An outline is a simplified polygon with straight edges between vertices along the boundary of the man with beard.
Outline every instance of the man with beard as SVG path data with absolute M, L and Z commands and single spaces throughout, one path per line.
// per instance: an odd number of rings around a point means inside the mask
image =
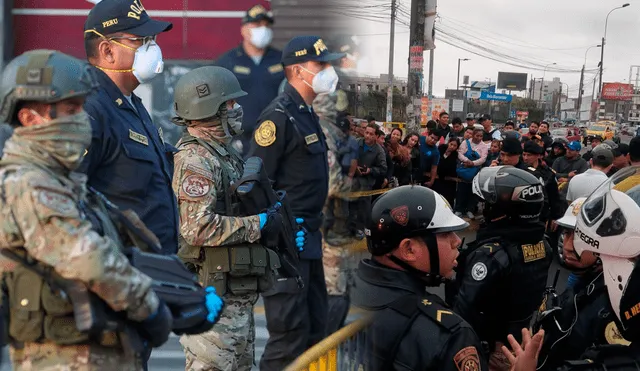
M 559 185 L 560 195 L 562 199 L 566 198 L 569 182 L 575 175 L 583 173 L 589 168 L 588 164 L 580 155 L 581 145 L 579 141 L 574 141 L 566 145 L 566 152 L 564 156 L 556 159 L 553 164 L 552 169 L 554 170 L 557 181 Z

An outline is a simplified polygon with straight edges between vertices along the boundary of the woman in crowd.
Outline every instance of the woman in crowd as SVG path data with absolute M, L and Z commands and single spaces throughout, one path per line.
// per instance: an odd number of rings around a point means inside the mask
M 412 167 L 411 156 L 409 148 L 401 144 L 401 142 L 403 135 L 402 129 L 398 128 L 393 128 L 385 144 L 388 152 L 393 162 L 393 175 L 398 181 L 399 185 L 406 185 L 411 183 Z
M 447 144 L 443 144 L 438 147 L 441 156 L 437 171 L 437 178 L 434 185 L 434 190 L 444 196 L 451 206 L 453 207 L 456 194 L 457 184 L 456 180 L 457 176 L 456 170 L 457 164 L 457 153 L 460 143 L 459 138 L 450 138 Z
M 408 133 L 404 140 L 402 141 L 402 145 L 408 150 L 410 154 L 411 170 L 411 184 L 420 184 L 422 177 L 422 172 L 420 168 L 421 160 L 421 154 L 419 148 L 419 134 L 416 132 Z
M 501 146 L 501 142 L 498 140 L 492 140 L 486 160 L 482 167 L 486 167 L 491 166 L 492 161 L 497 160 L 498 160 L 500 156 Z

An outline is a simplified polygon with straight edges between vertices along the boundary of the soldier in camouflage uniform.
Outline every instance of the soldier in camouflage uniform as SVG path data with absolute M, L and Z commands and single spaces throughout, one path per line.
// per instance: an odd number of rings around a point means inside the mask
M 179 256 L 195 268 L 204 284 L 214 286 L 224 299 L 225 305 L 219 321 L 209 333 L 193 336 L 185 336 L 180 340 L 186 351 L 186 371 L 241 370 L 250 370 L 254 362 L 254 347 L 255 331 L 253 311 L 264 277 L 253 275 L 243 275 L 234 270 L 238 251 L 251 249 L 251 259 L 267 250 L 259 244 L 261 231 L 271 223 L 270 215 L 262 214 L 245 217 L 238 216 L 234 197 L 229 190 L 230 185 L 239 180 L 243 174 L 244 162 L 229 143 L 233 134 L 239 134 L 240 126 L 238 110 L 242 108 L 235 104 L 236 98 L 246 95 L 233 73 L 221 67 L 209 66 L 195 69 L 183 76 L 178 82 L 175 89 L 175 109 L 178 116 L 173 122 L 187 127 L 177 146 L 179 151 L 175 156 L 175 168 L 173 186 L 179 206 L 181 242 Z M 213 267 L 213 272 L 208 271 L 206 267 Z
M 347 196 L 351 189 L 355 165 L 347 171 L 349 159 L 345 160 L 349 155 L 349 130 L 345 130 L 337 120 L 342 121 L 348 105 L 346 93 L 342 90 L 338 90 L 334 93 L 318 95 L 313 103 L 314 110 L 319 117 L 321 126 L 326 138 L 328 149 L 327 154 L 329 165 L 329 191 L 324 210 L 325 220 L 323 231 L 323 262 L 327 291 L 329 296 L 328 305 L 327 334 L 333 333 L 343 326 L 349 310 L 349 303 L 348 288 L 351 275 L 349 261 L 353 248 L 359 241 L 349 229 L 349 209 L 348 204 L 350 200 Z M 330 49 L 344 52 L 353 52 L 355 47 L 348 37 L 342 36 L 336 39 Z M 352 61 L 346 55 L 335 67 L 339 76 L 343 76 L 347 66 L 351 65 Z
M 120 235 L 104 211 L 104 203 L 100 195 L 86 189 L 86 176 L 73 172 L 80 164 L 84 152 L 91 142 L 91 128 L 88 115 L 82 109 L 85 96 L 97 85 L 86 63 L 61 53 L 47 50 L 36 50 L 21 55 L 8 64 L 3 73 L 0 88 L 0 119 L 15 127 L 14 135 L 6 142 L 0 169 L 0 246 L 5 253 L 12 252 L 64 282 L 73 281 L 96 295 L 113 310 L 121 313 L 138 328 L 141 335 L 153 346 L 159 346 L 167 340 L 172 326 L 171 314 L 152 289 L 152 280 L 133 267 L 122 253 Z M 8 324 L 13 370 L 142 370 L 140 357 L 127 354 L 117 332 L 104 329 L 95 337 L 77 329 L 70 299 L 47 279 L 33 272 L 22 263 L 3 257 L 1 261 L 4 305 L 8 307 Z M 130 215 L 136 222 L 140 222 L 134 213 Z

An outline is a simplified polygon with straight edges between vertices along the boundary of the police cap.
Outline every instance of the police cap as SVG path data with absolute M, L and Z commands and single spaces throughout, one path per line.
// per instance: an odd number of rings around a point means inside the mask
M 248 9 L 245 15 L 242 20 L 242 24 L 257 22 L 264 20 L 268 21 L 268 23 L 273 24 L 274 22 L 273 14 L 265 8 L 261 4 L 257 4 Z
M 283 49 L 282 64 L 285 66 L 302 63 L 309 61 L 326 62 L 334 61 L 344 57 L 346 53 L 336 53 L 330 52 L 328 48 L 320 37 L 316 36 L 299 36 L 291 39 Z
M 538 144 L 533 141 L 529 141 L 524 144 L 523 152 L 533 154 L 542 155 L 544 152 L 543 148 Z
M 100 35 L 106 35 L 120 32 L 124 32 L 143 37 L 156 35 L 169 30 L 173 27 L 172 23 L 151 19 L 148 15 L 140 0 L 102 0 L 92 8 L 84 25 L 85 37 L 91 35 L 93 30 Z
M 521 144 L 519 140 L 515 138 L 512 138 L 508 137 L 510 138 L 505 138 L 502 143 L 502 151 L 509 154 L 519 154 L 523 153 Z

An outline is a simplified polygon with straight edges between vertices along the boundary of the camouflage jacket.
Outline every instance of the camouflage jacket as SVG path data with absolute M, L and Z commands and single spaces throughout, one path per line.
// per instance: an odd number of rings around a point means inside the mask
M 6 142 L 5 152 L 0 169 L 0 215 L 2 222 L 0 232 L 0 244 L 17 250 L 23 248 L 30 257 L 51 268 L 63 278 L 83 282 L 115 311 L 126 311 L 129 319 L 136 321 L 144 320 L 158 309 L 158 298 L 151 287 L 152 280 L 130 265 L 128 260 L 121 252 L 119 242 L 99 235 L 92 228 L 92 224 L 80 205 L 87 204 L 86 176 L 78 173 L 71 173 L 34 144 L 15 135 Z M 3 257 L 0 266 L 3 271 L 10 272 L 16 264 Z M 108 221 L 108 215 L 100 219 Z
M 191 132 L 210 145 L 221 155 L 217 158 L 212 155 L 208 149 L 197 143 L 183 143 L 184 137 L 176 144 L 179 151 L 174 157 L 175 166 L 173 182 L 173 189 L 177 197 L 180 217 L 180 233 L 183 239 L 191 246 L 219 246 L 232 245 L 245 242 L 253 243 L 261 238 L 259 216 L 240 217 L 217 214 L 215 208 L 218 197 L 223 196 L 228 190 L 224 188 L 223 169 L 224 165 L 230 178 L 228 182 L 235 182 L 241 177 L 244 165 L 241 159 L 233 153 L 231 149 L 212 138 L 208 138 L 204 130 L 196 130 Z M 220 162 L 219 158 L 224 158 L 224 163 Z
M 352 178 L 347 175 L 343 174 L 341 162 L 340 161 L 338 144 L 346 141 L 347 135 L 340 130 L 335 124 L 337 115 L 336 104 L 338 97 L 338 93 L 332 94 L 322 94 L 317 96 L 313 103 L 313 107 L 319 117 L 322 130 L 325 135 L 328 148 L 327 154 L 329 169 L 329 188 L 328 197 L 333 198 L 337 197 L 347 199 L 344 195 L 351 191 Z

